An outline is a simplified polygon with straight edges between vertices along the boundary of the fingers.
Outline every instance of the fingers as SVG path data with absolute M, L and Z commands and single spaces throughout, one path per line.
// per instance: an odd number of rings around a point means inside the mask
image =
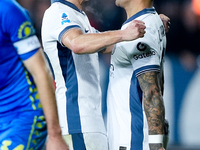
M 139 20 L 134 20 L 130 23 L 134 24 L 132 25 L 136 27 L 139 26 L 139 28 L 144 29 L 146 28 L 145 23 L 143 21 Z
M 133 24 L 134 24 L 137 29 L 138 27 L 138 37 L 141 38 L 139 37 L 144 37 L 145 32 L 146 33 L 145 29 L 146 29 L 145 23 L 142 21 L 138 20 L 134 20 Z
M 160 18 L 166 20 L 166 21 L 170 21 L 170 18 L 163 14 L 159 14 Z
M 163 20 L 162 21 L 165 29 L 165 33 L 169 32 L 170 27 L 171 23 L 169 21 Z
M 144 36 L 146 32 L 144 29 L 140 29 L 139 36 L 140 37 L 144 37 Z
M 134 40 L 138 38 L 144 37 L 145 31 L 145 29 L 146 27 L 144 22 L 139 20 L 135 20 L 131 21 L 127 28 L 126 28 L 124 33 L 125 37 L 125 40 L 128 41 Z
M 159 14 L 160 17 L 163 23 L 165 30 L 166 33 L 169 31 L 171 23 L 170 20 L 171 19 L 163 14 Z

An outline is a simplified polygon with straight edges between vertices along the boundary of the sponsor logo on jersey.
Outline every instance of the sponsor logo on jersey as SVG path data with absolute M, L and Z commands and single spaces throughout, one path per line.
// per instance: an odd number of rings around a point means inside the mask
M 62 25 L 66 23 L 70 23 L 70 19 L 69 19 L 67 14 L 65 13 L 63 13 L 61 17 L 61 23 Z
M 20 27 L 18 31 L 18 38 L 21 39 L 25 38 L 31 35 L 35 34 L 35 30 L 34 27 L 33 27 L 31 22 L 27 21 L 23 23 Z
M 157 53 L 153 50 L 154 51 L 151 51 L 144 53 L 136 55 L 135 55 L 132 57 L 136 60 L 146 58 L 156 54 Z
M 144 43 L 139 42 L 137 45 L 137 49 L 140 51 L 145 51 L 147 47 L 148 46 Z

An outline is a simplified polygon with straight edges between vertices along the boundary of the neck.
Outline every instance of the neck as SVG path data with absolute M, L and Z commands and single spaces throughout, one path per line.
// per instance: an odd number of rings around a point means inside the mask
M 151 0 L 136 0 L 138 1 L 131 0 L 129 4 L 128 2 L 127 4 L 124 8 L 127 14 L 127 19 L 129 18 L 138 12 L 146 8 L 151 8 L 153 5 L 153 1 Z
M 80 10 L 82 10 L 82 4 L 83 0 L 65 0 L 72 3 Z

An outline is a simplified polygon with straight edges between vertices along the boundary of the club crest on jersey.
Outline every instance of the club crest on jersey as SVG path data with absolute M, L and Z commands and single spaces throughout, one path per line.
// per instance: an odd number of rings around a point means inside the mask
M 67 14 L 65 13 L 63 13 L 61 17 L 61 23 L 62 25 L 66 23 L 70 23 L 70 20 Z
M 22 23 L 18 31 L 18 38 L 21 39 L 25 38 L 31 35 L 35 34 L 35 29 L 33 27 L 31 22 L 27 21 L 23 23 Z
M 148 46 L 144 43 L 139 42 L 137 45 L 137 49 L 140 51 L 145 51 L 147 47 Z

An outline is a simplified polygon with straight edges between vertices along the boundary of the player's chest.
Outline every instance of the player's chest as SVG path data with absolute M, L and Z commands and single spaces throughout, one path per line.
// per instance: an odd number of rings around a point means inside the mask
M 116 46 L 113 50 L 111 54 L 111 64 L 115 66 L 116 67 L 121 67 L 119 68 L 123 67 L 126 67 L 131 66 L 131 62 L 129 58 L 128 54 L 126 50 L 123 46 L 124 45 L 116 45 Z

